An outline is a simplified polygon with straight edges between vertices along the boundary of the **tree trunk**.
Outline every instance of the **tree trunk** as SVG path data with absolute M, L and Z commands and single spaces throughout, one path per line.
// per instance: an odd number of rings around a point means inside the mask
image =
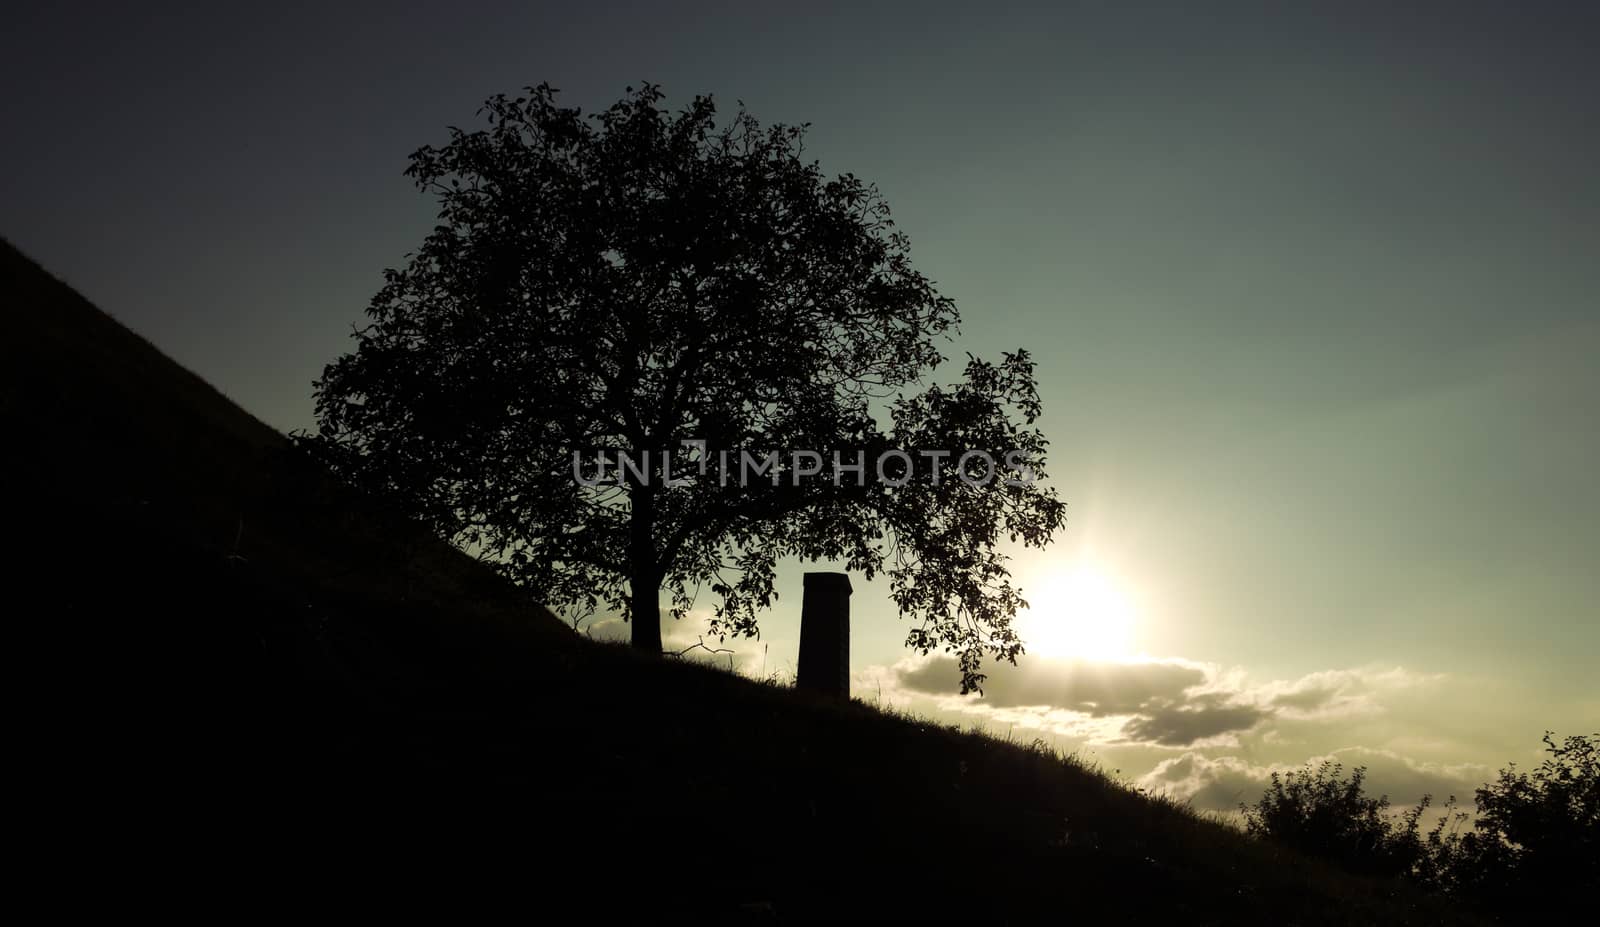
M 631 642 L 634 649 L 658 655 L 663 652 L 661 630 L 661 617 L 659 605 L 659 584 L 639 577 L 631 580 L 631 611 L 632 631 Z
M 658 655 L 662 654 L 661 624 L 659 597 L 662 577 L 657 561 L 653 537 L 654 521 L 654 506 L 653 487 L 636 483 L 632 487 L 629 561 L 630 571 L 630 617 L 633 626 L 631 640 L 633 649 Z

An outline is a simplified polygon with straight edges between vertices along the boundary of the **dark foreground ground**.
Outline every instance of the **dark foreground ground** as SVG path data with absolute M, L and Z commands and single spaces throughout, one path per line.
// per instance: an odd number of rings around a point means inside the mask
M 608 923 L 939 923 L 1428 924 L 1460 921 L 1451 910 L 1390 883 L 1350 878 L 1119 786 L 1091 769 L 1043 752 L 849 704 L 829 704 L 696 665 L 656 660 L 581 640 L 482 566 L 325 479 L 278 435 L 5 244 L 0 250 L 5 480 L 11 499 L 9 581 L 21 691 L 17 765 L 30 783 L 14 790 L 37 878 L 70 884 L 64 904 L 142 901 L 235 913 L 270 907 L 328 916 L 336 897 L 369 913 L 448 896 L 458 913 L 493 895 L 519 920 Z

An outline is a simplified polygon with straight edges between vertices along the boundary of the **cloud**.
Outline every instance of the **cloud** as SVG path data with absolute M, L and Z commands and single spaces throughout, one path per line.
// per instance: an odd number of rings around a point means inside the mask
M 1122 727 L 1122 733 L 1130 740 L 1175 747 L 1237 743 L 1232 734 L 1250 729 L 1272 716 L 1269 710 L 1247 702 L 1236 701 L 1217 693 L 1204 693 L 1186 702 L 1168 700 L 1148 703 Z
M 1255 694 L 1271 708 L 1277 716 L 1294 720 L 1317 720 L 1375 714 L 1383 710 L 1375 697 L 1379 691 L 1410 687 L 1441 679 L 1439 675 L 1418 674 L 1397 667 L 1386 669 L 1353 669 L 1318 671 L 1292 681 L 1275 681 L 1255 687 Z
M 1371 796 L 1387 796 L 1398 811 L 1413 806 L 1425 795 L 1432 795 L 1439 803 L 1452 794 L 1470 804 L 1476 788 L 1493 777 L 1489 767 L 1471 763 L 1451 765 L 1420 762 L 1393 752 L 1363 747 L 1350 747 L 1308 758 L 1300 764 L 1255 765 L 1237 756 L 1208 757 L 1193 751 L 1163 761 L 1136 782 L 1141 787 L 1189 801 L 1196 809 L 1214 811 L 1236 811 L 1241 803 L 1252 803 L 1262 795 L 1273 772 L 1286 773 L 1329 761 L 1342 764 L 1346 775 L 1358 765 L 1368 768 L 1364 791 Z
M 986 704 L 997 707 L 1050 706 L 1097 716 L 1132 714 L 1153 699 L 1177 699 L 1187 690 L 1208 681 L 1204 668 L 1179 662 L 1110 663 L 1023 659 L 1018 665 L 998 664 L 989 669 L 983 697 Z M 903 687 L 931 695 L 945 695 L 958 690 L 960 675 L 956 659 L 940 655 L 912 668 L 902 668 L 898 680 Z
M 1035 720 L 1038 726 L 1061 732 L 1098 733 L 1104 741 L 1107 725 L 1073 723 L 1073 715 L 1091 719 L 1124 718 L 1119 727 L 1121 738 L 1172 747 L 1188 746 L 1252 728 L 1271 713 L 1231 693 L 1214 689 L 1218 675 L 1207 666 L 1180 660 L 1153 660 L 1130 662 L 1097 662 L 1024 658 L 1017 665 L 999 664 L 990 669 L 981 701 L 971 702 L 973 712 L 1008 715 L 999 721 Z M 954 658 L 939 656 L 924 660 L 903 662 L 896 669 L 896 682 L 901 689 L 930 696 L 948 696 L 958 689 L 959 671 Z M 966 707 L 947 700 L 947 707 Z
M 1224 671 L 1213 665 L 1178 659 L 1100 662 L 1022 658 L 1017 665 L 999 664 L 990 668 L 981 699 L 957 697 L 959 672 L 953 657 L 936 656 L 904 660 L 887 672 L 897 693 L 937 698 L 944 709 L 991 715 L 1003 723 L 1021 723 L 1065 734 L 1089 732 L 1098 743 L 1135 743 L 1166 748 L 1237 746 L 1238 736 L 1274 720 L 1327 720 L 1382 712 L 1377 695 L 1386 690 L 1434 679 L 1401 669 L 1364 668 L 1315 672 L 1299 678 L 1251 684 L 1241 671 Z M 1108 725 L 1096 721 L 1122 719 L 1107 737 Z
M 1137 785 L 1152 792 L 1167 794 L 1188 802 L 1197 809 L 1211 811 L 1223 810 L 1235 811 L 1241 803 L 1251 802 L 1261 795 L 1274 768 L 1254 766 L 1235 756 L 1226 756 L 1213 759 L 1194 752 L 1186 752 L 1182 756 L 1162 761 L 1150 772 L 1136 781 Z
M 1477 788 L 1494 777 L 1495 771 L 1486 765 L 1473 763 L 1448 764 L 1420 762 L 1392 751 L 1363 747 L 1350 747 L 1335 751 L 1331 757 L 1347 767 L 1366 766 L 1368 770 L 1367 792 L 1377 795 L 1387 795 L 1398 804 L 1413 804 L 1425 794 L 1431 794 L 1441 801 L 1451 795 L 1470 803 Z

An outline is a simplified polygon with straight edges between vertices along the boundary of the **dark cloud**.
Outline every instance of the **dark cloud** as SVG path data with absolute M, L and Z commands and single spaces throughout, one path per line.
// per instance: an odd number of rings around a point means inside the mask
M 1181 747 L 1234 732 L 1246 731 L 1271 716 L 1271 712 L 1256 705 L 1230 701 L 1227 696 L 1212 693 L 1182 702 L 1147 703 L 1123 727 L 1123 735 L 1132 740 L 1166 746 Z
M 1036 660 L 1024 657 L 1016 666 L 1001 663 L 992 667 L 984 687 L 984 702 L 996 707 L 1047 706 L 1075 711 L 1098 717 L 1135 713 L 1154 700 L 1179 700 L 1185 691 L 1206 682 L 1206 672 L 1199 667 L 1173 662 L 1119 663 L 1090 663 L 1075 661 Z M 959 691 L 959 672 L 955 659 L 941 656 L 932 659 L 915 668 L 899 670 L 898 679 L 901 687 L 929 695 L 950 695 Z
M 1127 739 L 1177 748 L 1253 727 L 1271 714 L 1270 710 L 1237 698 L 1231 693 L 1190 691 L 1209 682 L 1211 675 L 1202 667 L 1174 660 L 1125 663 L 1093 663 L 1080 661 L 1024 660 L 1016 666 L 1005 664 L 994 667 L 984 687 L 983 703 L 993 708 L 1046 707 L 1097 717 L 1129 716 L 1121 732 Z M 930 695 L 950 695 L 958 690 L 959 673 L 954 658 L 938 657 L 913 667 L 900 668 L 897 681 L 902 688 Z
M 1366 790 L 1373 795 L 1386 795 L 1398 805 L 1412 805 L 1426 793 L 1441 801 L 1452 795 L 1469 803 L 1474 799 L 1476 788 L 1494 776 L 1490 767 L 1473 763 L 1448 765 L 1417 762 L 1392 751 L 1360 747 L 1352 747 L 1334 752 L 1333 758 L 1349 769 L 1356 766 L 1368 767 Z
M 1273 772 L 1286 772 L 1329 760 L 1342 764 L 1346 773 L 1358 766 L 1367 767 L 1365 787 L 1371 796 L 1387 795 L 1396 814 L 1413 806 L 1426 793 L 1440 805 L 1450 794 L 1470 804 L 1476 787 L 1492 778 L 1493 770 L 1476 764 L 1445 765 L 1418 761 L 1388 750 L 1351 746 L 1295 763 L 1259 764 L 1238 756 L 1209 756 L 1195 750 L 1238 745 L 1232 736 L 1257 729 L 1271 721 L 1328 721 L 1380 711 L 1379 694 L 1442 679 L 1392 666 L 1317 671 L 1294 679 L 1251 683 L 1240 673 L 1225 673 L 1215 666 L 1176 659 L 1132 663 L 1032 660 L 1025 657 L 1018 666 L 995 666 L 982 698 L 964 702 L 963 710 L 1013 715 L 1038 711 L 1041 723 L 1059 723 L 1058 712 L 1108 720 L 1095 735 L 1099 743 L 1181 749 L 1138 780 L 1142 787 L 1185 800 L 1198 810 L 1232 812 L 1260 798 Z M 954 696 L 959 676 L 953 659 L 908 660 L 892 670 L 901 690 L 935 696 Z
M 1104 663 L 1024 658 L 1015 666 L 1003 663 L 990 669 L 981 702 L 975 703 L 973 710 L 1046 709 L 1098 718 L 1127 718 L 1121 729 L 1122 740 L 1164 747 L 1187 747 L 1211 741 L 1213 745 L 1232 742 L 1229 735 L 1250 730 L 1272 718 L 1292 720 L 1329 719 L 1382 710 L 1374 699 L 1377 690 L 1412 685 L 1423 678 L 1399 668 L 1319 671 L 1294 680 L 1247 685 L 1239 677 L 1223 677 L 1214 667 L 1176 659 Z M 950 697 L 958 691 L 959 672 L 954 658 L 942 656 L 903 663 L 893 670 L 897 687 L 909 693 Z

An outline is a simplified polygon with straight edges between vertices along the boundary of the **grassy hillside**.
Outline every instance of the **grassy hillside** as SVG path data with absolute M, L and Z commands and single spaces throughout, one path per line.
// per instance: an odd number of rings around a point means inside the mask
M 14 500 L 12 580 L 26 626 L 42 632 L 32 685 L 42 739 L 35 764 L 51 784 L 46 842 L 86 881 L 148 871 L 183 874 L 184 883 L 245 887 L 234 899 L 280 897 L 320 884 L 349 888 L 379 877 L 389 902 L 409 897 L 429 874 L 468 866 L 516 895 L 535 920 L 569 911 L 599 922 L 851 923 L 871 918 L 932 922 L 1032 923 L 1094 917 L 1113 922 L 1296 924 L 1441 923 L 1456 917 L 1389 884 L 1348 878 L 1121 787 L 1057 755 L 847 704 L 830 704 L 699 666 L 653 659 L 581 640 L 487 569 L 324 478 L 292 453 L 285 440 L 7 245 L 2 249 L 5 470 Z

